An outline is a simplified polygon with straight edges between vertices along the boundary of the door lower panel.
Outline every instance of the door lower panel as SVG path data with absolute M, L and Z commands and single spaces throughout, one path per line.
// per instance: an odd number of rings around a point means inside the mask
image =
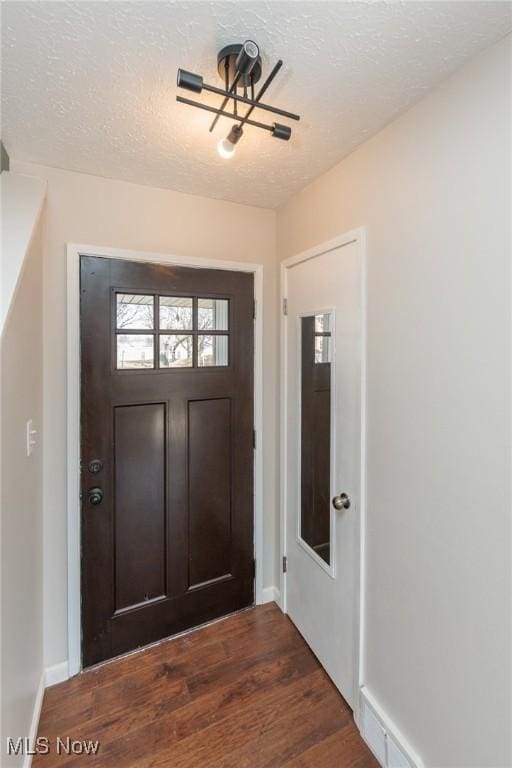
M 137 636 L 140 647 L 183 631 L 189 628 L 223 616 L 253 604 L 253 578 L 245 579 L 219 583 L 189 592 L 186 597 L 180 597 L 172 599 L 166 598 L 151 605 L 132 610 L 120 615 L 113 617 L 111 624 L 112 646 L 111 655 L 115 656 L 133 649 L 132 637 Z M 196 619 L 200 616 L 200 622 Z

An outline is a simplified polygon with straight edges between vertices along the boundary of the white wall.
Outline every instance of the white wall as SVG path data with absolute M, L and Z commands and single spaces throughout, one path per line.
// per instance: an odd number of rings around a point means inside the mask
M 299 194 L 278 212 L 278 255 L 282 259 L 358 226 L 368 227 L 368 495 L 365 683 L 428 766 L 442 768 L 511 768 L 511 629 L 510 297 L 510 164 L 511 158 L 510 37 L 472 61 L 412 109 Z
M 45 184 L 41 179 L 3 171 L 0 175 L 1 216 L 0 295 L 0 331 L 3 327 L 10 307 L 16 291 L 18 280 L 29 245 L 44 202 L 45 190 Z
M 275 395 L 277 384 L 275 252 L 275 212 L 77 173 L 17 162 L 11 158 L 11 170 L 41 177 L 48 182 L 44 247 L 44 434 L 44 622 L 46 667 L 67 660 L 67 586 L 66 513 L 66 307 L 65 243 L 73 242 L 189 256 L 256 262 L 264 265 L 264 423 L 265 433 L 264 456 L 264 549 L 267 554 L 264 565 L 264 586 L 275 584 L 275 524 L 277 500 L 276 461 L 276 408 Z
M 0 764 L 5 765 L 21 765 L 22 756 L 2 759 L 7 735 L 15 738 L 28 735 L 43 673 L 43 589 L 42 451 L 39 443 L 28 458 L 26 454 L 26 420 L 32 419 L 40 439 L 43 421 L 42 404 L 42 298 L 41 227 L 39 223 L 25 258 L 17 289 L 2 336 L 1 365 L 1 421 L 2 425 L 1 553 L 2 575 L 1 610 L 1 731 Z

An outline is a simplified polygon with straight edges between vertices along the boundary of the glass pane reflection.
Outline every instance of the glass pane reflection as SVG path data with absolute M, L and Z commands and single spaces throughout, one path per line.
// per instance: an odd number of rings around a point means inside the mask
M 192 330 L 192 298 L 159 296 L 159 321 L 161 330 Z
M 198 330 L 228 330 L 228 299 L 198 298 Z
M 140 330 L 153 329 L 154 325 L 154 296 L 148 295 L 118 293 L 116 297 L 116 325 L 117 329 L 135 329 Z
M 192 367 L 193 363 L 193 336 L 181 334 L 162 334 L 160 337 L 160 368 L 177 368 Z
M 117 345 L 117 369 L 145 369 L 154 367 L 154 352 L 153 335 L 137 334 L 118 334 L 116 339 Z
M 200 334 L 198 337 L 198 364 L 200 367 L 213 366 L 228 366 L 228 335 L 204 335 Z

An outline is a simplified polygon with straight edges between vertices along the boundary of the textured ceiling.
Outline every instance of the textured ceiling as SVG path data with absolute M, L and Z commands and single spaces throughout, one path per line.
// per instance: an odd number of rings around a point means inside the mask
M 509 2 L 378 2 L 226 1 L 151 2 L 2 2 L 2 137 L 12 158 L 266 207 L 277 206 L 422 97 L 427 90 L 462 65 L 464 61 L 511 30 Z M 257 129 L 248 128 L 232 160 L 222 160 L 216 153 L 216 142 L 227 133 L 228 122 L 221 119 L 214 135 L 208 134 L 209 114 L 175 103 L 177 66 L 203 74 L 206 82 L 221 85 L 216 72 L 216 53 L 222 45 L 251 37 L 262 48 L 264 75 L 279 57 L 284 59 L 284 68 L 267 93 L 267 101 L 303 115 L 287 144 Z M 261 110 L 253 116 L 266 120 Z

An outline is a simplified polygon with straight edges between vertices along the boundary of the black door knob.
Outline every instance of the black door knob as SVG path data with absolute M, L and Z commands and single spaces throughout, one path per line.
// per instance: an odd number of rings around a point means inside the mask
M 103 493 L 102 488 L 96 487 L 89 490 L 88 495 L 88 499 L 91 505 L 96 505 L 100 504 L 103 498 Z

